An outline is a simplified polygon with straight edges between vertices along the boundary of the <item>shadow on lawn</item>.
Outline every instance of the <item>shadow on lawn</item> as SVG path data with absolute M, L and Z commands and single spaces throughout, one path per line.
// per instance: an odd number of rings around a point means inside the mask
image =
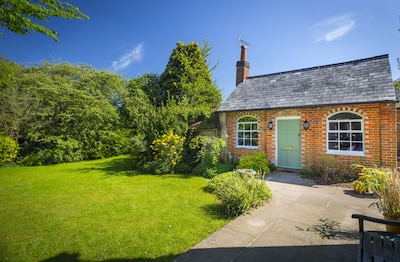
M 87 260 L 83 260 L 79 259 L 80 254 L 78 253 L 71 253 L 63 252 L 55 256 L 41 261 L 42 262 L 83 262 Z M 111 258 L 113 259 L 100 260 L 103 262 L 126 262 L 130 261 L 135 262 L 156 261 L 164 261 L 168 262 L 173 260 L 177 255 L 167 255 L 169 256 L 164 256 L 152 259 L 148 258 L 136 258 L 128 259 L 130 258 L 125 259 Z
M 108 175 L 121 176 L 131 176 L 138 175 L 138 174 L 132 167 L 132 163 L 130 158 L 128 157 L 115 157 L 117 158 L 107 159 L 107 161 L 103 161 L 95 164 L 93 162 L 89 162 L 82 167 L 78 168 L 77 167 L 74 171 L 83 173 L 87 173 L 93 171 L 102 171 Z
M 132 160 L 128 157 L 116 157 L 100 163 L 96 164 L 90 163 L 86 165 L 89 167 L 84 167 L 74 170 L 80 172 L 86 173 L 92 171 L 103 171 L 106 175 L 117 176 L 133 176 L 142 175 L 159 176 L 165 179 L 173 177 L 174 178 L 179 177 L 177 178 L 182 178 L 187 179 L 192 177 L 195 175 L 187 174 L 173 174 L 173 176 L 166 174 L 160 175 L 148 174 L 140 172 L 134 169 L 132 164 Z
M 98 170 L 105 171 L 107 174 L 112 175 L 121 175 L 132 176 L 137 174 L 133 169 L 132 165 L 132 161 L 129 157 L 125 157 L 123 158 L 115 158 L 100 165 L 93 168 L 91 169 L 94 170 Z

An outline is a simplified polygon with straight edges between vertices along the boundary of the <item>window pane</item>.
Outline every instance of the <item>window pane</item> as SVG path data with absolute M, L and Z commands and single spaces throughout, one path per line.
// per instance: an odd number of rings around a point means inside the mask
M 354 130 L 361 130 L 361 122 L 352 122 L 351 125 L 351 129 Z
M 350 143 L 348 142 L 341 142 L 340 145 L 340 150 L 350 150 Z
M 328 118 L 328 130 L 327 134 L 328 150 L 351 151 L 357 152 L 364 151 L 363 123 L 362 117 L 356 114 L 347 112 L 343 112 L 334 115 Z
M 340 122 L 340 130 L 350 130 L 350 122 Z
M 337 142 L 338 138 L 338 133 L 329 133 L 328 135 L 328 139 L 331 140 L 336 140 Z
M 253 117 L 249 116 L 246 116 L 241 118 L 237 121 L 240 122 L 253 122 L 257 121 L 257 119 Z
M 362 151 L 363 149 L 363 144 L 361 143 L 352 143 L 352 151 Z
M 353 133 L 352 136 L 352 141 L 363 141 L 362 133 Z
M 248 115 L 237 120 L 237 124 L 238 128 L 237 133 L 237 145 L 240 146 L 258 146 L 258 126 L 257 119 Z
M 349 141 L 350 139 L 350 133 L 341 133 L 340 136 L 340 140 L 343 141 Z
M 329 150 L 338 150 L 338 143 L 334 142 L 329 142 Z
M 338 123 L 336 122 L 332 122 L 334 123 L 329 123 L 329 130 L 338 130 Z
M 339 120 L 356 119 L 362 119 L 362 117 L 358 115 L 351 113 L 346 112 L 344 113 L 339 113 L 332 116 L 327 119 L 330 120 Z

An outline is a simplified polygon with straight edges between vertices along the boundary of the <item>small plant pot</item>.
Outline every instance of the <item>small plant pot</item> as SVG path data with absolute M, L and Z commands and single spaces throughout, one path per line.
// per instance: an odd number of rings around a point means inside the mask
M 386 225 L 386 230 L 387 232 L 391 232 L 395 233 L 400 234 L 400 226 Z M 384 219 L 389 220 L 400 220 L 398 219 L 394 219 L 385 215 L 384 214 Z

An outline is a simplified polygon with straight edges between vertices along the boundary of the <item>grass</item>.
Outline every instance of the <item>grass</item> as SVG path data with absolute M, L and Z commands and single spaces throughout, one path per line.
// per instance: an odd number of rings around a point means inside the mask
M 229 222 L 214 195 L 205 192 L 206 179 L 194 176 L 172 175 L 159 176 L 140 174 L 129 170 L 129 160 L 126 156 L 106 159 L 48 166 L 0 168 L 0 261 L 92 261 L 115 260 L 156 261 L 170 261 Z

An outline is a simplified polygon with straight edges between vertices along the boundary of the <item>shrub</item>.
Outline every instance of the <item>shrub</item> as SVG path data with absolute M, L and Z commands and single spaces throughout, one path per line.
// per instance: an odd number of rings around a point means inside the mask
M 333 155 L 321 154 L 317 156 L 316 164 L 308 166 L 306 170 L 302 171 L 302 174 L 306 174 L 312 178 L 316 179 L 321 183 L 328 184 L 341 182 L 345 182 L 345 183 L 353 181 L 357 178 L 357 171 L 353 169 L 351 163 L 342 162 Z
M 226 144 L 225 140 L 221 138 L 205 136 L 198 136 L 192 139 L 189 145 L 190 149 L 197 151 L 196 158 L 196 162 L 199 163 L 193 170 L 193 174 L 201 176 L 208 178 L 211 178 L 220 173 L 229 170 L 229 165 L 226 161 L 224 155 Z
M 180 160 L 182 156 L 184 138 L 183 138 L 176 134 L 172 130 L 167 134 L 162 135 L 159 139 L 155 139 L 150 146 L 154 156 L 153 166 L 154 168 L 154 173 L 159 174 L 173 173 L 176 165 Z
M 207 187 L 208 191 L 215 194 L 221 201 L 226 213 L 231 216 L 237 216 L 248 212 L 253 208 L 260 206 L 272 196 L 271 190 L 266 184 L 264 180 L 257 179 L 253 177 L 235 175 L 235 172 L 228 172 L 216 176 L 210 180 Z
M 387 176 L 383 186 L 379 187 L 375 192 L 378 197 L 378 201 L 369 205 L 377 207 L 380 212 L 385 216 L 391 219 L 400 219 L 400 173 L 396 168 L 390 171 L 386 170 Z
M 216 168 L 211 166 L 206 163 L 200 163 L 199 165 L 194 168 L 192 172 L 193 174 L 198 176 L 202 176 L 206 178 L 211 178 L 217 175 Z
M 270 173 L 269 164 L 267 157 L 264 152 L 255 152 L 251 155 L 248 155 L 244 156 L 239 159 L 238 168 L 239 169 L 252 169 L 259 173 L 263 175 Z
M 71 162 L 83 160 L 84 158 L 81 145 L 78 140 L 70 138 L 63 140 L 55 137 L 54 136 L 49 144 L 48 142 L 48 148 L 40 149 L 37 151 L 31 153 L 23 158 L 20 163 L 24 165 L 31 166 L 41 165 L 54 164 L 66 162 Z
M 149 160 L 151 156 L 151 153 L 147 142 L 144 137 L 145 136 L 136 136 L 131 139 L 131 149 L 130 153 L 134 169 L 135 168 L 141 169 Z
M 177 164 L 177 165 L 175 169 L 176 173 L 187 174 L 191 173 L 193 169 L 190 164 L 186 163 L 182 160 Z
M 360 169 L 360 173 L 358 175 L 358 179 L 353 182 L 353 186 L 355 191 L 361 194 L 377 192 L 383 189 L 388 179 L 388 175 L 390 170 L 380 168 L 372 167 L 366 167 L 362 165 L 358 164 L 351 165 L 356 169 Z
M 9 136 L 5 136 L 0 134 L 0 165 L 2 165 L 5 163 L 13 161 L 17 156 L 18 152 L 18 146 L 17 142 L 10 137 Z
M 216 169 L 217 169 L 217 173 L 219 174 L 227 172 L 234 170 L 235 166 L 236 166 L 234 162 L 224 162 L 222 163 L 218 163 Z

